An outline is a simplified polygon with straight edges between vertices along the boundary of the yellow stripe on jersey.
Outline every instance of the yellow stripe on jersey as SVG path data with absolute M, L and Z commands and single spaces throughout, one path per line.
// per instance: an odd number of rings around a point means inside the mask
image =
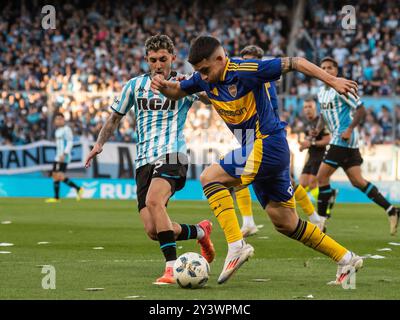
M 230 124 L 239 124 L 250 119 L 250 118 L 256 114 L 256 102 L 254 94 L 251 90 L 249 93 L 238 99 L 230 101 L 220 101 L 210 98 L 209 98 L 211 102 L 215 109 L 224 121 Z
M 238 66 L 238 70 L 243 69 L 251 69 L 258 70 L 258 64 L 256 63 L 243 63 Z
M 263 139 L 267 137 L 269 135 L 265 134 L 264 135 L 262 134 L 261 133 L 259 127 L 259 121 L 257 118 L 256 125 L 256 138 L 261 139 Z
M 253 72 L 257 72 L 257 69 L 248 69 L 250 68 L 243 69 L 245 68 L 241 69 L 238 68 L 236 71 L 240 71 Z
M 241 181 L 243 185 L 247 185 L 253 182 L 254 179 L 258 171 L 261 164 L 263 153 L 263 140 L 261 139 L 256 139 L 254 142 L 253 149 L 250 154 L 246 162 L 243 172 L 241 176 Z
M 226 74 L 228 70 L 229 66 L 231 63 L 229 58 L 226 58 L 226 65 L 223 73 L 221 77 L 220 81 L 224 81 L 225 79 Z
M 265 89 L 268 96 L 269 101 L 271 101 L 271 99 L 270 95 L 269 90 L 268 90 L 271 86 L 270 82 L 266 82 L 268 83 L 265 83 Z
M 226 73 L 229 71 L 244 71 L 248 72 L 253 71 L 258 71 L 258 68 L 259 64 L 255 62 L 244 62 L 239 64 L 232 62 L 231 62 L 229 58 L 227 58 L 227 62 L 223 73 L 221 77 L 220 81 L 224 81 L 226 76 Z
M 211 93 L 215 95 L 216 96 L 218 96 L 219 95 L 217 87 L 214 87 L 211 91 Z
M 245 62 L 238 64 L 241 66 L 254 66 L 258 67 L 259 64 L 254 62 Z
M 293 196 L 292 198 L 287 201 L 283 202 L 279 202 L 282 207 L 291 208 L 295 208 L 296 206 L 295 197 Z

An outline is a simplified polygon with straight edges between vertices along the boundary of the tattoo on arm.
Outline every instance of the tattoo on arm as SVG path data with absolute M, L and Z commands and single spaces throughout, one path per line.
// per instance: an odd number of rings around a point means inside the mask
M 106 143 L 118 126 L 120 121 L 121 120 L 123 116 L 113 112 L 109 117 L 106 122 L 102 128 L 100 132 L 96 143 L 102 145 L 102 146 Z
M 281 65 L 282 73 L 286 73 L 297 69 L 298 62 L 299 58 L 297 57 L 283 57 L 285 58 L 281 58 Z

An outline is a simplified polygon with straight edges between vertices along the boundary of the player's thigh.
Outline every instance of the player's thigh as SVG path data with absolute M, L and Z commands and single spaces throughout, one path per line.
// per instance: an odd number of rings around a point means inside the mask
M 145 231 L 149 238 L 153 240 L 157 240 L 157 233 L 156 226 L 154 220 L 147 207 L 144 207 L 144 208 L 140 210 L 139 214 L 143 224 L 144 228 Z
M 167 179 L 161 178 L 155 177 L 157 178 L 152 178 L 146 197 L 146 206 L 150 206 L 151 207 L 160 205 L 165 205 L 168 201 L 172 194 L 172 188 L 171 184 Z
M 65 180 L 65 173 L 61 171 L 59 172 L 58 173 L 58 180 L 61 181 Z
M 135 173 L 137 188 L 137 200 L 138 210 L 140 213 L 142 209 L 146 207 L 146 198 L 150 184 L 152 179 L 152 175 L 154 166 L 149 164 L 145 164 L 147 165 L 142 166 L 137 169 L 136 170 L 136 175 Z
M 323 186 L 329 184 L 330 178 L 337 169 L 337 168 L 323 162 L 322 162 L 319 168 L 317 175 L 318 184 L 321 186 Z
M 252 184 L 254 192 L 260 205 L 265 209 L 270 201 L 274 202 L 279 203 L 283 206 L 288 207 L 295 208 L 294 193 L 294 188 L 291 182 L 289 171 L 289 167 L 285 169 L 287 170 L 283 170 L 270 177 L 262 178 L 256 177 L 255 181 Z
M 303 187 L 307 187 L 309 184 L 309 176 L 311 175 L 307 174 L 301 174 L 299 178 L 299 182 Z
M 232 175 L 228 174 L 220 164 L 212 164 L 204 169 L 200 176 L 200 180 L 202 185 L 204 186 L 210 183 L 214 182 L 218 182 L 228 187 L 236 186 L 240 185 L 241 181 L 240 178 L 234 177 Z
M 300 183 L 303 187 L 309 187 L 309 189 L 313 189 L 318 186 L 317 176 L 312 174 L 302 174 L 299 179 Z
M 58 172 L 54 171 L 51 173 L 52 178 L 54 181 L 58 181 Z
M 316 175 L 309 175 L 308 186 L 310 190 L 311 190 L 317 187 L 318 185 L 318 180 Z
M 353 166 L 351 167 L 346 169 L 345 172 L 346 174 L 353 186 L 361 188 L 367 185 L 368 183 L 363 177 L 362 175 L 361 168 L 360 166 Z
M 292 234 L 295 230 L 297 226 L 299 218 L 295 209 L 295 208 L 285 205 L 280 202 L 270 201 L 269 202 L 265 209 L 276 229 L 278 231 L 284 234 L 288 235 Z

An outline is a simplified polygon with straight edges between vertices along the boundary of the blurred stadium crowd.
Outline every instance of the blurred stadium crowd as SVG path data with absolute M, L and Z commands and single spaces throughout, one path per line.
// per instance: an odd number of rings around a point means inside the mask
M 234 1 L 214 1 L 212 7 L 201 1 L 109 1 L 55 3 L 57 24 L 56 30 L 44 30 L 40 27 L 42 15 L 37 0 L 33 8 L 31 3 L 9 2 L 3 7 L 0 22 L 0 144 L 24 144 L 47 138 L 52 129 L 49 114 L 57 110 L 64 113 L 76 136 L 83 136 L 91 140 L 95 140 L 109 112 L 109 107 L 125 82 L 132 77 L 148 71 L 147 65 L 143 59 L 143 43 L 148 36 L 158 33 L 167 33 L 175 41 L 177 57 L 175 68 L 183 73 L 191 73 L 191 66 L 185 61 L 191 40 L 200 33 L 212 34 L 220 39 L 230 56 L 237 56 L 244 45 L 253 44 L 261 46 L 268 56 L 281 56 L 285 54 L 290 31 L 290 21 L 295 1 L 286 0 L 274 3 L 252 0 Z M 303 29 L 299 31 L 296 54 L 317 62 L 327 54 L 337 58 L 343 75 L 358 81 L 362 95 L 383 96 L 400 95 L 400 9 L 390 2 L 381 0 L 360 0 L 357 5 L 357 29 L 349 32 L 340 28 L 340 0 L 334 3 L 309 0 L 306 7 Z M 400 142 L 400 104 L 391 109 L 382 105 L 379 112 L 369 111 L 362 128 L 362 134 L 368 144 L 389 143 Z M 185 135 L 192 140 L 210 139 L 223 141 L 231 137 L 220 133 L 226 131 L 224 123 L 213 110 L 199 103 L 189 112 Z M 296 96 L 315 95 L 319 84 L 296 74 L 294 82 L 285 92 Z M 115 141 L 136 141 L 135 124 L 131 117 L 126 117 L 113 139 Z M 282 110 L 282 119 L 287 120 L 293 132 L 301 131 L 303 123 L 302 117 L 292 117 L 292 110 Z

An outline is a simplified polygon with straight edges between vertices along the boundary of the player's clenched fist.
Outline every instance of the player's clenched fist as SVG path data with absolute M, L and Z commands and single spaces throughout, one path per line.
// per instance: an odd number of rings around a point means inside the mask
M 168 82 L 169 81 L 166 81 L 162 75 L 158 74 L 156 74 L 153 78 L 152 76 L 151 86 L 151 90 L 155 93 L 159 93 L 161 89 L 167 86 Z
M 97 154 L 101 153 L 102 151 L 103 150 L 101 145 L 96 143 L 88 155 L 85 162 L 85 168 L 89 168 L 92 160 L 94 158 L 98 155 Z

